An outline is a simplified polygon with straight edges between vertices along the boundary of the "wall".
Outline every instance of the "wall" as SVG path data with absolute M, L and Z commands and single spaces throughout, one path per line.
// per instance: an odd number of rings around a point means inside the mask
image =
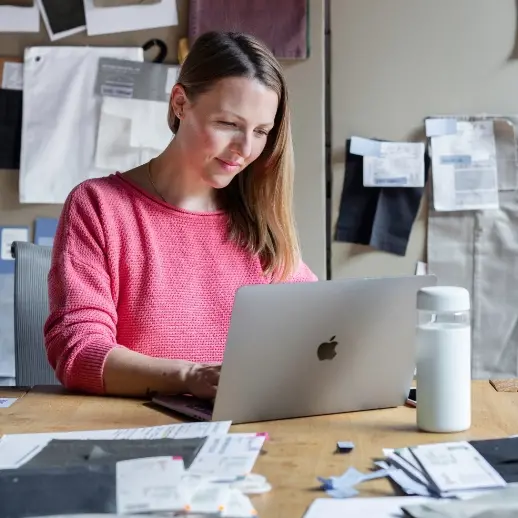
M 393 140 L 422 138 L 423 117 L 437 114 L 518 113 L 518 60 L 514 60 L 517 11 L 514 0 L 392 0 L 384 2 L 379 0 L 331 0 L 331 69 L 332 169 L 333 179 L 332 216 L 333 228 L 336 221 L 344 175 L 344 148 L 346 138 L 355 135 Z M 413 274 L 416 260 L 424 258 L 426 236 L 426 199 L 412 230 L 406 258 L 376 251 L 368 247 L 332 242 L 332 278 L 339 278 L 374 275 Z
M 326 251 L 324 169 L 324 0 L 310 0 L 310 21 L 311 55 L 307 60 L 284 63 L 291 98 L 296 166 L 295 195 L 295 206 L 304 259 L 320 278 L 326 278 Z M 179 25 L 175 27 L 93 37 L 87 37 L 85 33 L 60 40 L 54 44 L 62 45 L 127 46 L 142 45 L 152 38 L 162 39 L 168 46 L 167 63 L 177 63 L 177 43 L 179 38 L 187 35 L 188 0 L 178 0 Z M 18 203 L 18 171 L 0 171 L 0 225 L 32 225 L 34 218 L 43 216 L 58 217 L 62 205 L 22 205 Z M 0 34 L 0 55 L 22 57 L 24 47 L 50 44 L 42 21 L 40 34 Z

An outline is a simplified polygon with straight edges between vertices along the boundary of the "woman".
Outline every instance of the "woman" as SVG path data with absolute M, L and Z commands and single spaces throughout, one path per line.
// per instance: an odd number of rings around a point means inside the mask
M 44 329 L 48 358 L 62 384 L 72 390 L 109 395 L 140 396 L 156 393 L 189 393 L 207 399 L 215 396 L 235 292 L 241 285 L 313 281 L 317 279 L 301 260 L 292 210 L 293 157 L 286 85 L 279 65 L 268 49 L 250 36 L 232 33 L 206 33 L 194 43 L 170 96 L 169 124 L 175 136 L 162 154 L 148 163 L 122 174 L 85 181 L 73 190 L 66 201 L 55 238 L 49 281 L 50 314 Z

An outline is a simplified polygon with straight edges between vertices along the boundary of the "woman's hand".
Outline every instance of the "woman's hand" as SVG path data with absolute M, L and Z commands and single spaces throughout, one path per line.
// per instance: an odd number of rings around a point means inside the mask
M 219 364 L 203 364 L 195 363 L 190 366 L 186 375 L 186 387 L 188 392 L 194 396 L 204 399 L 212 399 L 215 397 L 219 381 L 221 365 Z

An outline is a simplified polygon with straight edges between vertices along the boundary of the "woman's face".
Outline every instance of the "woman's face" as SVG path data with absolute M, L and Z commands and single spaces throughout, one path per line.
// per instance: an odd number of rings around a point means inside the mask
M 215 84 L 212 89 L 196 98 L 193 103 L 188 100 L 182 87 L 178 85 L 173 89 L 172 102 L 176 112 L 180 114 L 180 128 L 175 138 L 180 139 L 183 147 L 187 152 L 190 169 L 199 172 L 201 179 L 214 188 L 222 188 L 227 186 L 235 176 L 251 163 L 261 154 L 266 144 L 268 134 L 273 128 L 278 105 L 278 97 L 276 93 L 258 81 L 239 77 L 222 79 Z

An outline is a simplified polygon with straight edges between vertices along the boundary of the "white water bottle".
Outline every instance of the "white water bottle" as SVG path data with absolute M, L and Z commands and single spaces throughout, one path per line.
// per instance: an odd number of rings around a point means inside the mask
M 435 286 L 420 289 L 417 296 L 418 323 L 417 330 L 416 372 L 417 396 L 417 425 L 422 431 L 447 433 L 468 430 L 471 425 L 471 344 L 470 299 L 469 293 L 466 289 L 458 287 Z

